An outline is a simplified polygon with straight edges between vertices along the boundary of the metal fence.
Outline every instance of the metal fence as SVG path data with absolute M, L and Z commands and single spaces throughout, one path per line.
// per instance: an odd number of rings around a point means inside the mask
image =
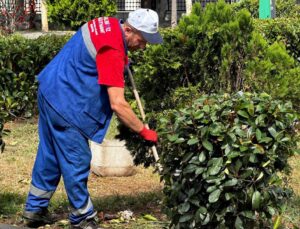
M 177 0 L 177 11 L 185 11 L 186 9 L 186 7 L 185 0 Z M 205 7 L 206 4 L 213 2 L 217 2 L 219 0 L 193 0 L 193 5 L 195 2 L 199 2 L 202 6 L 203 7 Z M 171 9 L 171 7 L 172 3 L 171 5 L 172 0 L 168 0 L 167 4 L 168 4 L 167 10 L 170 11 Z M 234 3 L 240 1 L 238 0 L 225 0 L 225 2 L 230 3 Z
M 117 3 L 117 7 L 118 11 L 133 11 L 139 8 L 141 8 L 141 0 L 117 0 L 116 3 Z
M 0 0 L 0 9 L 3 13 L 3 10 L 12 11 L 17 11 L 30 12 L 34 11 L 36 13 L 40 13 L 41 11 L 41 5 L 40 0 Z

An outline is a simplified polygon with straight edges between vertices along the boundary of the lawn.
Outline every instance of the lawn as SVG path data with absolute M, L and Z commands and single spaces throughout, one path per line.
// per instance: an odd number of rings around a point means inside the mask
M 91 174 L 89 180 L 89 190 L 95 206 L 99 213 L 100 218 L 106 214 L 115 214 L 127 210 L 133 211 L 133 219 L 126 223 L 116 220 L 111 221 L 106 220 L 100 225 L 105 228 L 128 228 L 153 229 L 166 228 L 168 225 L 168 220 L 161 210 L 162 192 L 162 185 L 157 174 L 153 173 L 152 169 L 145 169 L 139 166 L 135 175 L 128 177 L 101 177 Z M 18 225 L 24 225 L 21 216 L 27 193 L 29 188 L 31 176 L 30 176 L 35 157 L 38 140 L 36 118 L 31 120 L 10 122 L 4 126 L 11 131 L 4 139 L 6 143 L 6 148 L 3 154 L 0 155 L 0 224 L 4 223 Z M 286 226 L 281 228 L 293 228 L 292 224 L 300 226 L 300 156 L 296 156 L 290 160 L 293 170 L 290 178 L 290 184 L 295 192 L 295 196 L 288 204 L 288 206 L 282 218 Z M 53 225 L 48 226 L 47 228 L 63 228 L 67 226 L 68 210 L 68 203 L 63 186 L 62 181 L 51 201 L 50 211 L 59 215 L 59 221 Z M 144 215 L 153 216 L 158 220 L 152 221 Z

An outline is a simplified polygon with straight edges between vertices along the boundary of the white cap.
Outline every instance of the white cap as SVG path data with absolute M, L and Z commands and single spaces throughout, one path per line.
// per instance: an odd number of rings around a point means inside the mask
M 159 18 L 156 12 L 150 9 L 147 9 L 141 8 L 131 12 L 130 11 L 127 21 L 130 25 L 136 29 L 141 32 L 144 39 L 151 44 L 159 44 L 163 42 L 163 38 L 161 36 L 158 31 L 159 25 Z

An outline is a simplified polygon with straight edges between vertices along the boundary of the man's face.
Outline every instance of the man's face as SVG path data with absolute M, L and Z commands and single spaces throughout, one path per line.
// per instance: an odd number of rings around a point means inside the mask
M 142 36 L 142 34 L 138 31 L 134 30 L 130 28 L 128 28 L 127 32 L 125 29 L 125 39 L 127 43 L 128 50 L 130 51 L 134 51 L 140 49 L 145 49 L 147 42 Z

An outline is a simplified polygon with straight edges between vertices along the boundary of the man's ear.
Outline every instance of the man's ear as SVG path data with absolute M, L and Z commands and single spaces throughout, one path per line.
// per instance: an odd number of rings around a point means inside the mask
M 125 32 L 132 32 L 132 28 L 128 27 L 130 26 L 125 26 L 124 29 Z

